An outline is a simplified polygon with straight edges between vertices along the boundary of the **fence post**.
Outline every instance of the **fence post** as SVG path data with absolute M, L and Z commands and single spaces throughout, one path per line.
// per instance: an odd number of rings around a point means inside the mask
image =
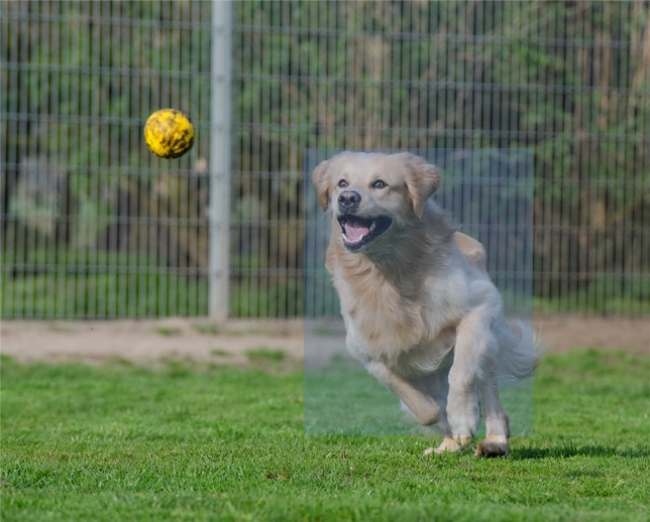
M 209 242 L 209 314 L 211 318 L 222 320 L 227 318 L 229 309 L 230 211 L 231 183 L 231 103 L 232 31 L 232 0 L 212 0 L 211 93 L 210 158 L 210 190 L 209 219 L 210 223 Z

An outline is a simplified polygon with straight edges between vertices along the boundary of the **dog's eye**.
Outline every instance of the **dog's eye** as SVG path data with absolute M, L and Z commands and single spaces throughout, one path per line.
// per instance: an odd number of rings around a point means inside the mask
M 386 187 L 387 185 L 386 183 L 381 180 L 375 180 L 377 181 L 373 182 L 372 187 L 376 189 L 381 189 Z
M 348 186 L 348 182 L 345 180 L 343 179 L 339 181 L 338 186 L 338 187 L 343 188 L 347 187 Z

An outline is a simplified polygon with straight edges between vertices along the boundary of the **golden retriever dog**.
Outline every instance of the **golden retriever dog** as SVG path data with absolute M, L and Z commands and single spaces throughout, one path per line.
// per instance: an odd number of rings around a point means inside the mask
M 501 296 L 485 270 L 485 250 L 478 241 L 458 232 L 447 213 L 441 210 L 431 198 L 441 182 L 437 168 L 411 153 L 390 154 L 343 152 L 319 164 L 311 175 L 323 210 L 331 212 L 333 229 L 326 257 L 326 265 L 340 298 L 342 315 L 345 323 L 347 348 L 382 384 L 397 394 L 406 410 L 422 425 L 433 426 L 442 431 L 444 439 L 435 452 L 456 451 L 470 446 L 478 426 L 482 410 L 486 426 L 486 438 L 477 445 L 476 454 L 486 456 L 508 455 L 509 449 L 509 421 L 500 401 L 498 385 L 502 379 L 522 380 L 532 373 L 534 354 L 532 330 L 520 324 L 513 330 L 504 319 Z

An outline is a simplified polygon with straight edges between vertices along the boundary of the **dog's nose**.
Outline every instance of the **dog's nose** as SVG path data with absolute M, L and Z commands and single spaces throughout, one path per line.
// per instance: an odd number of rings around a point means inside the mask
M 338 198 L 339 209 L 347 212 L 351 212 L 355 210 L 358 206 L 361 200 L 361 195 L 357 191 L 351 190 L 346 190 L 341 192 Z

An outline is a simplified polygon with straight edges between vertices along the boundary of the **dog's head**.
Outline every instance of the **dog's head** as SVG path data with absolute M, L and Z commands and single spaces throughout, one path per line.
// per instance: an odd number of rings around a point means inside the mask
M 344 245 L 349 251 L 358 252 L 366 249 L 379 240 L 390 235 L 390 231 L 420 219 L 428 198 L 436 191 L 440 183 L 440 177 L 436 168 L 421 158 L 409 153 L 392 154 L 343 152 L 318 165 L 312 174 L 312 180 L 317 190 L 319 199 L 324 211 L 330 209 L 341 230 Z

